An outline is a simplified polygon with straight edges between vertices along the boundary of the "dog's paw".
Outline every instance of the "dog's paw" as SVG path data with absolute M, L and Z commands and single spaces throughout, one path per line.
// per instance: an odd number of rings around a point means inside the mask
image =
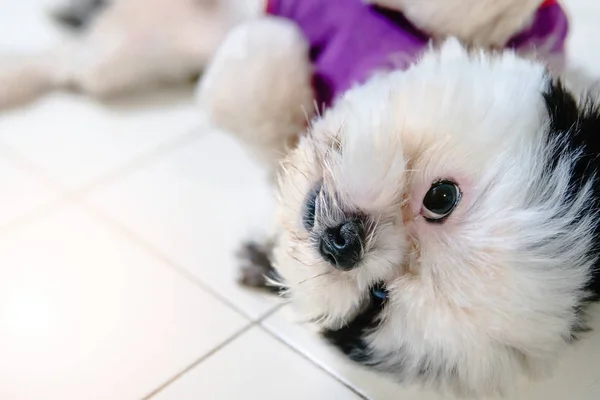
M 278 284 L 281 280 L 280 276 L 273 267 L 270 260 L 271 244 L 262 245 L 252 242 L 250 242 L 243 245 L 238 253 L 238 257 L 241 262 L 240 274 L 238 282 L 242 285 L 248 287 L 265 291 L 272 293 L 279 293 L 281 288 Z

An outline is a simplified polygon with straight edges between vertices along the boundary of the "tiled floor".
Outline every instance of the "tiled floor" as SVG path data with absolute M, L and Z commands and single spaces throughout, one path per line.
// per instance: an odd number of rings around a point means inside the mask
M 23 109 L 0 115 L 0 345 L 0 400 L 114 400 L 335 399 L 422 400 L 441 399 L 434 394 L 400 386 L 347 363 L 316 338 L 308 328 L 294 323 L 287 308 L 276 299 L 240 289 L 235 282 L 234 249 L 243 238 L 264 234 L 272 203 L 265 177 L 230 137 L 207 129 L 193 104 L 191 89 L 179 89 L 158 95 L 106 104 L 67 94 L 53 95 Z M 574 347 L 553 379 L 523 388 L 512 400 L 590 400 L 600 398 L 600 312 L 596 312 L 596 332 Z M 47 47 L 61 37 L 46 20 L 39 6 L 44 0 L 0 0 L 0 51 L 25 51 Z M 600 4 L 595 0 L 567 0 L 574 22 L 572 48 L 577 62 L 600 77 L 600 52 L 592 47 L 600 33 Z

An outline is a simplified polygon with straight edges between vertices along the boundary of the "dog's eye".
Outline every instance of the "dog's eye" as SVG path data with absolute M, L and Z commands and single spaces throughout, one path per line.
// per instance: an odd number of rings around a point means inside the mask
M 424 197 L 423 202 L 423 215 L 425 219 L 431 222 L 441 222 L 446 217 L 450 215 L 460 201 L 461 193 L 459 188 L 455 183 L 448 181 L 440 181 L 434 183 Z
M 310 191 L 306 199 L 302 215 L 302 221 L 304 226 L 308 231 L 312 230 L 314 226 L 316 207 L 316 203 L 317 197 L 321 189 L 321 185 L 317 185 Z

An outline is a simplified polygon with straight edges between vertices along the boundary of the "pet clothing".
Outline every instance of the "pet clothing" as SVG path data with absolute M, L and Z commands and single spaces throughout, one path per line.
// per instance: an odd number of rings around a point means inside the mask
M 336 97 L 355 85 L 363 82 L 378 70 L 407 69 L 427 47 L 430 41 L 430 37 L 413 26 L 402 13 L 363 3 L 359 0 L 267 0 L 266 7 L 267 14 L 288 19 L 296 23 L 303 33 L 310 45 L 310 57 L 314 66 L 313 85 L 318 105 L 329 106 Z M 564 11 L 555 0 L 547 0 L 538 8 L 529 26 L 517 34 L 505 46 L 520 51 L 534 52 L 539 57 L 555 64 L 561 64 L 564 57 L 564 45 L 568 29 L 568 21 Z

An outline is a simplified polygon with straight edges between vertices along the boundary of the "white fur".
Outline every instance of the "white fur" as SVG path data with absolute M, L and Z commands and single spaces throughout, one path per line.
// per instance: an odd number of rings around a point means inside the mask
M 542 94 L 547 84 L 543 66 L 506 53 L 500 56 L 470 55 L 452 40 L 438 53 L 430 52 L 413 68 L 376 77 L 362 87 L 352 90 L 318 122 L 286 160 L 281 180 L 279 218 L 282 229 L 275 252 L 275 264 L 300 315 L 307 320 L 317 320 L 320 326 L 338 328 L 353 319 L 374 282 L 384 281 L 389 291 L 389 305 L 378 329 L 368 339 L 381 369 L 392 372 L 402 380 L 418 380 L 469 396 L 503 392 L 512 386 L 521 374 L 536 376 L 545 372 L 561 352 L 576 318 L 573 308 L 579 303 L 592 261 L 586 256 L 590 243 L 591 219 L 575 222 L 577 213 L 585 206 L 590 190 L 583 190 L 569 211 L 562 208 L 572 160 L 563 160 L 553 177 L 542 178 L 545 158 L 544 131 L 548 123 Z M 322 179 L 325 192 L 338 194 L 340 209 L 360 209 L 373 216 L 375 229 L 366 246 L 370 248 L 360 266 L 348 273 L 333 269 L 319 254 L 301 222 L 302 208 L 308 191 Z M 432 182 L 447 178 L 459 183 L 463 194 L 460 204 L 443 225 L 427 223 L 420 213 L 422 199 Z M 337 211 L 318 210 L 315 225 Z M 440 374 L 419 376 L 424 362 Z

